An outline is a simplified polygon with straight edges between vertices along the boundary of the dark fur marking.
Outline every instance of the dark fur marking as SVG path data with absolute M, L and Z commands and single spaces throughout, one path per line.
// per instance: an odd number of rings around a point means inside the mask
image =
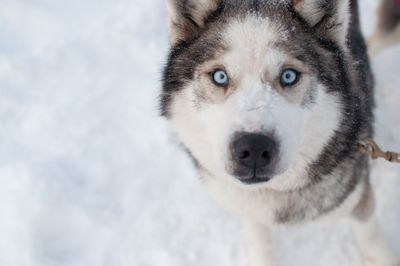
M 367 159 L 356 153 L 356 144 L 361 137 L 367 135 L 372 136 L 372 132 L 373 82 L 372 75 L 370 69 L 364 41 L 357 24 L 359 20 L 353 20 L 357 25 L 351 24 L 349 38 L 350 57 L 346 59 L 343 52 L 335 42 L 326 39 L 320 38 L 318 42 L 321 48 L 329 52 L 333 57 L 339 71 L 338 78 L 321 74 L 320 78 L 326 85 L 338 83 L 340 84 L 334 88 L 330 87 L 334 91 L 339 91 L 342 98 L 344 108 L 342 121 L 340 127 L 341 131 L 336 133 L 317 161 L 313 163 L 309 170 L 309 175 L 315 183 L 312 183 L 310 187 L 303 190 L 313 190 L 325 182 L 324 179 L 335 170 L 346 168 L 353 161 L 358 163 L 353 167 L 353 171 L 349 173 L 344 172 L 342 179 L 338 181 L 332 189 L 342 192 L 336 195 L 329 191 L 325 192 L 336 198 L 329 204 L 323 204 L 322 201 L 314 200 L 320 198 L 317 195 L 309 200 L 316 209 L 315 213 L 319 215 L 331 211 L 340 205 L 355 188 L 360 181 L 367 178 L 369 173 Z M 293 195 L 289 196 L 289 202 L 286 207 L 277 212 L 276 218 L 278 222 L 284 223 L 288 223 L 305 219 L 305 214 L 313 211 L 308 211 L 306 207 L 302 208 L 294 201 L 303 195 L 309 195 L 300 191 L 292 191 Z M 352 68 L 351 62 L 357 62 L 356 69 Z M 333 72 L 328 70 L 322 72 L 326 73 Z M 353 5 L 353 12 L 357 6 Z

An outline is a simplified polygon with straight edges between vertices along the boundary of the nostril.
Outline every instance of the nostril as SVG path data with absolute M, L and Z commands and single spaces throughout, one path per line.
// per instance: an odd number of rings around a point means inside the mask
M 263 151 L 265 152 L 262 152 L 261 157 L 264 159 L 270 159 L 270 156 L 268 152 L 267 151 Z
M 268 151 L 265 151 L 261 153 L 260 159 L 260 163 L 263 164 L 269 164 L 271 160 L 272 160 L 271 155 Z
M 250 152 L 247 150 L 245 150 L 241 152 L 239 156 L 239 159 L 244 160 L 250 157 Z

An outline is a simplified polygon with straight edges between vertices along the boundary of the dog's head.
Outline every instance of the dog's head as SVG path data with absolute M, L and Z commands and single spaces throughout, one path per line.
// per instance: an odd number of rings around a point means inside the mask
M 162 113 L 171 121 L 181 140 L 202 168 L 216 178 L 224 178 L 247 185 L 263 184 L 279 189 L 290 189 L 304 185 L 309 181 L 300 177 L 318 158 L 339 127 L 343 116 L 343 101 L 340 95 L 347 82 L 341 62 L 347 52 L 346 43 L 349 21 L 349 0 L 250 1 L 220 0 L 168 0 L 170 38 L 172 49 L 164 75 L 162 102 Z

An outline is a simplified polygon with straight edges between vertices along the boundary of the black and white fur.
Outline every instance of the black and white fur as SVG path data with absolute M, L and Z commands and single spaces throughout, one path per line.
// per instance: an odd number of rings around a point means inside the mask
M 243 219 L 247 234 L 251 266 L 271 266 L 277 264 L 273 254 L 269 227 L 275 225 L 288 225 L 347 216 L 351 218 L 365 265 L 376 266 L 400 266 L 399 261 L 386 245 L 373 218 L 374 205 L 373 192 L 369 182 L 368 158 L 357 151 L 357 142 L 373 135 L 373 82 L 364 40 L 359 27 L 357 2 L 348 0 L 244 0 L 168 0 L 168 7 L 171 50 L 164 74 L 161 108 L 164 116 L 169 120 L 188 152 L 195 162 L 202 179 L 217 201 Z M 242 136 L 253 134 L 274 140 L 276 146 L 270 167 L 247 175 L 234 159 L 235 141 Z M 301 75 L 297 84 L 286 89 L 278 82 L 282 69 L 295 68 Z M 229 76 L 229 85 L 222 88 L 212 82 L 212 73 L 217 69 L 223 69 Z

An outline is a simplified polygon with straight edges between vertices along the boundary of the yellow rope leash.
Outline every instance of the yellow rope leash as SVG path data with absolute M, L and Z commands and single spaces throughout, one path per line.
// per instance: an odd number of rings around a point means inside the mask
M 370 158 L 375 159 L 382 158 L 390 162 L 396 163 L 400 163 L 400 153 L 390 152 L 391 151 L 383 152 L 382 150 L 379 146 L 374 140 L 370 139 L 366 139 L 366 140 L 359 142 L 359 151 L 364 154 L 369 156 Z

